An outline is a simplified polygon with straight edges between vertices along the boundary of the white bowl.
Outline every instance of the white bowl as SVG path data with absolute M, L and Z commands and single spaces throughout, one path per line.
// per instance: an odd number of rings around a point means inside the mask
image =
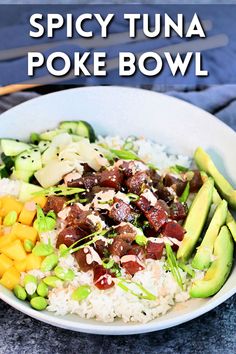
M 142 135 L 169 146 L 174 152 L 187 154 L 191 156 L 196 146 L 201 146 L 209 151 L 216 160 L 219 167 L 227 178 L 232 181 L 236 173 L 235 157 L 236 145 L 235 132 L 227 126 L 208 113 L 180 100 L 156 93 L 139 89 L 115 87 L 87 87 L 62 91 L 40 97 L 22 104 L 1 115 L 0 120 L 0 137 L 14 137 L 26 140 L 31 132 L 54 128 L 61 120 L 74 120 L 81 119 L 89 121 L 95 128 L 97 133 L 115 135 Z M 21 302 L 8 290 L 0 286 L 0 298 L 15 308 L 30 316 L 55 326 L 88 333 L 116 335 L 142 333 L 164 329 L 188 321 L 201 315 L 214 308 L 236 293 L 236 267 L 232 272 L 224 287 L 214 296 L 208 299 L 197 299 L 191 300 L 184 304 L 179 304 L 167 314 L 146 324 L 126 324 L 118 320 L 113 323 L 104 323 L 94 320 L 80 319 L 77 315 L 57 316 L 47 311 L 41 312 L 34 311 L 26 302 Z

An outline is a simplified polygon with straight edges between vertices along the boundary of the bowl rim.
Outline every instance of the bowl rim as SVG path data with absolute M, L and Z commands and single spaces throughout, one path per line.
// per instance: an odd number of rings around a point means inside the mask
M 175 318 L 165 319 L 160 323 L 157 322 L 158 318 L 144 324 L 142 323 L 125 323 L 121 325 L 118 324 L 111 327 L 109 323 L 95 322 L 95 319 L 93 324 L 79 322 L 80 318 L 78 316 L 78 322 L 72 321 L 64 316 L 59 317 L 48 311 L 37 312 L 16 298 L 10 296 L 0 291 L 0 299 L 21 312 L 33 318 L 54 326 L 70 330 L 87 333 L 103 335 L 124 335 L 137 334 L 151 332 L 168 328 L 181 324 L 196 318 L 210 311 L 225 301 L 236 293 L 236 285 L 218 298 L 204 304 L 199 308 L 185 314 L 176 316 Z M 198 110 L 213 121 L 230 133 L 235 135 L 235 131 L 219 119 L 208 112 L 188 102 L 178 98 L 154 91 L 139 88 L 116 86 L 86 86 L 67 89 L 35 97 L 16 106 L 1 114 L 0 117 L 0 125 L 10 115 L 18 110 L 22 110 L 26 105 L 31 105 L 33 100 L 43 100 L 48 96 L 63 94 L 63 92 L 68 91 L 68 95 L 71 91 L 83 91 L 87 90 L 91 91 L 102 90 L 116 90 L 141 91 L 143 94 L 161 96 L 169 99 L 175 103 L 190 106 L 191 109 Z M 0 290 L 4 286 L 0 285 Z

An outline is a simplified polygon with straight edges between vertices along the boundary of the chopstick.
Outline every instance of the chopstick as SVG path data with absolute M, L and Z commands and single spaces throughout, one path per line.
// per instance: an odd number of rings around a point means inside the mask
M 207 38 L 189 41 L 159 48 L 153 51 L 163 57 L 165 52 L 169 52 L 172 54 L 183 54 L 189 51 L 202 51 L 219 48 L 228 45 L 228 37 L 224 34 L 221 34 L 213 36 Z M 50 75 L 43 76 L 39 79 L 33 79 L 17 84 L 0 87 L 0 96 L 40 86 L 66 81 L 75 78 L 73 73 L 69 74 L 62 78 L 54 77 Z M 117 56 L 116 58 L 108 60 L 106 64 L 106 70 L 113 70 L 119 68 L 119 60 Z M 88 65 L 88 70 L 93 70 L 93 64 Z M 135 54 L 138 59 L 143 53 L 142 52 Z
M 54 48 L 58 46 L 78 45 L 81 47 L 86 49 L 91 48 L 97 49 L 99 48 L 112 46 L 131 42 L 133 43 L 141 41 L 150 40 L 146 37 L 141 29 L 139 29 L 135 38 L 130 38 L 127 36 L 128 32 L 116 33 L 111 34 L 108 38 L 105 39 L 96 37 L 89 39 L 77 39 L 58 41 L 51 42 L 40 44 L 9 49 L 0 51 L 0 61 L 10 60 L 26 56 L 28 52 L 32 52 L 37 51 L 42 52 L 48 49 Z M 205 31 L 208 31 L 212 29 L 212 22 L 209 20 L 202 21 L 202 25 Z M 157 38 L 162 38 L 165 36 L 162 34 Z M 188 27 L 189 23 L 187 23 L 186 28 Z

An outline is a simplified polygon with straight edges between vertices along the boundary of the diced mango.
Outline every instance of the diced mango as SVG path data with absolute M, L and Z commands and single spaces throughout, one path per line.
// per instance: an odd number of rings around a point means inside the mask
M 26 270 L 27 262 L 27 258 L 21 261 L 16 261 L 14 262 L 14 266 L 17 270 L 17 271 L 21 272 L 25 272 Z
M 0 225 L 2 225 L 3 221 L 3 217 L 1 215 L 0 217 Z
M 17 239 L 17 236 L 15 234 L 11 233 L 4 235 L 0 237 L 0 252 L 2 248 L 3 247 Z
M 0 278 L 4 273 L 5 271 L 11 267 L 12 267 L 13 263 L 13 262 L 10 258 L 3 254 L 0 254 Z
M 12 228 L 12 233 L 16 235 L 19 239 L 24 241 L 26 239 L 30 240 L 34 243 L 36 242 L 37 238 L 37 233 L 36 229 L 32 227 L 27 225 L 23 225 L 19 223 L 15 223 Z
M 4 217 L 11 211 L 17 211 L 15 212 L 19 215 L 23 207 L 23 203 L 22 203 L 13 197 L 9 196 L 6 196 L 1 198 L 0 216 L 3 217 Z
M 42 208 L 44 208 L 44 205 L 45 207 L 47 201 L 47 197 L 43 196 L 37 196 L 33 198 L 32 201 L 33 201 L 37 204 Z
M 28 211 L 26 207 L 24 207 L 21 212 L 19 216 L 19 217 L 18 221 L 23 224 L 30 226 L 32 225 L 34 218 L 36 214 L 36 209 L 35 211 L 29 210 Z
M 18 239 L 14 241 L 1 248 L 1 252 L 10 258 L 14 260 L 19 261 L 24 260 L 26 257 L 26 253 L 22 244 L 20 240 Z
M 20 274 L 16 269 L 15 267 L 11 267 L 4 273 L 0 281 L 0 285 L 1 284 L 7 288 L 11 290 L 18 284 L 19 284 L 20 278 Z
M 35 269 L 39 269 L 41 265 L 42 261 L 42 257 L 34 255 L 35 254 L 29 254 L 28 256 L 27 254 L 26 263 L 26 271 L 27 271 Z

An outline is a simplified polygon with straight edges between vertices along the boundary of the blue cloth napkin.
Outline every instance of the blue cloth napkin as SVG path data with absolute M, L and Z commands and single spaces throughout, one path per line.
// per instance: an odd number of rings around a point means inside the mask
M 166 88 L 157 86 L 153 87 L 153 90 L 161 92 L 164 92 L 169 95 L 184 100 L 197 106 L 215 115 L 224 122 L 236 131 L 236 85 L 221 85 L 219 86 L 212 86 L 201 90 L 197 90 L 192 87 L 192 89 L 180 86 L 176 87 L 175 86 L 175 90 L 171 89 L 166 90 Z M 0 97 L 0 113 L 1 113 L 22 102 L 33 98 L 38 96 L 38 94 L 31 92 L 20 92 L 8 96 Z

